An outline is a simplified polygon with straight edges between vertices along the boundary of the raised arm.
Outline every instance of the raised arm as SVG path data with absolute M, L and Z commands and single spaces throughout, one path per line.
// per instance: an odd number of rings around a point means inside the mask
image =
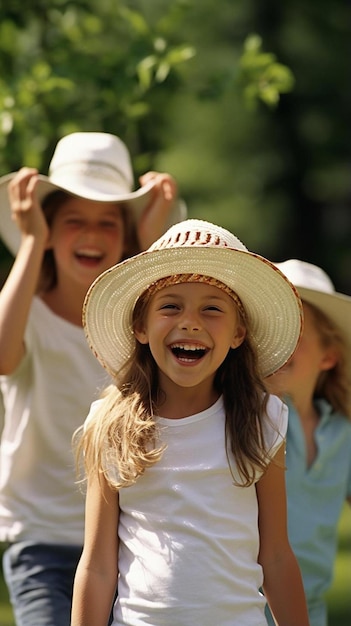
M 151 182 L 154 182 L 152 201 L 141 216 L 137 228 L 137 232 L 140 246 L 142 250 L 146 250 L 149 246 L 163 234 L 167 228 L 169 216 L 173 203 L 177 195 L 177 186 L 175 181 L 169 174 L 150 171 L 143 175 L 140 179 L 141 185 L 145 185 Z
M 309 621 L 301 574 L 297 561 L 288 540 L 285 477 L 285 445 L 282 445 L 263 476 L 257 483 L 257 492 L 259 507 L 260 550 L 258 560 L 262 566 L 264 575 L 264 581 L 263 588 L 269 605 L 278 626 L 309 626 Z
M 110 489 L 103 478 L 101 483 L 96 476 L 89 481 L 86 500 L 85 535 L 83 551 L 77 568 L 74 585 L 73 594 L 71 626 L 106 626 L 108 621 L 117 585 L 118 567 L 118 537 L 117 533 L 119 513 L 118 494 Z
M 37 170 L 28 168 L 22 168 L 9 184 L 9 194 L 13 219 L 16 223 L 21 233 L 21 244 L 12 268 L 0 294 L 0 374 L 11 374 L 16 368 L 24 353 L 24 334 L 32 299 L 36 289 L 48 234 L 48 228 L 40 206 L 36 198 Z

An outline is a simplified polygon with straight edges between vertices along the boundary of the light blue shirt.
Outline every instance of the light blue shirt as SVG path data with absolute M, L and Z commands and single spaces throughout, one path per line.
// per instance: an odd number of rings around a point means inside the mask
M 321 419 L 315 432 L 315 439 L 317 447 L 317 455 L 312 465 L 308 468 L 306 463 L 307 455 L 305 437 L 300 420 L 293 406 L 287 402 L 289 409 L 286 455 L 286 479 L 288 502 L 288 526 L 290 543 L 298 559 L 303 579 L 310 615 L 310 626 L 323 626 L 327 624 L 326 609 L 324 596 L 331 584 L 337 547 L 337 534 L 338 524 L 344 502 L 351 494 L 351 422 L 343 416 L 333 412 L 330 406 L 325 400 L 319 400 L 316 404 Z

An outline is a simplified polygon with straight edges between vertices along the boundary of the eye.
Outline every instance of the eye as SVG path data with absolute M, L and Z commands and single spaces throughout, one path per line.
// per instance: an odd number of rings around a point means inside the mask
M 101 226 L 106 229 L 119 229 L 120 227 L 120 223 L 116 221 L 112 220 L 106 220 L 102 222 L 101 221 Z
M 222 313 L 223 311 L 219 306 L 215 305 L 209 305 L 205 307 L 204 306 L 204 311 L 207 312 Z
M 159 307 L 161 311 L 162 310 L 179 310 L 179 306 L 173 303 L 166 303 L 168 304 L 164 304 Z
M 66 224 L 74 226 L 80 226 L 82 224 L 82 220 L 81 220 L 77 218 L 68 218 L 65 220 Z

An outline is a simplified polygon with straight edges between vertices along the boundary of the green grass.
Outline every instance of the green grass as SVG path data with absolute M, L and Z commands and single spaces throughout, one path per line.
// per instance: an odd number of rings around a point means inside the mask
M 10 604 L 9 603 L 7 589 L 3 579 L 2 570 L 0 567 L 0 626 L 14 626 L 13 616 Z M 2 557 L 2 550 L 1 555 Z
M 339 548 L 335 568 L 334 582 L 327 596 L 329 611 L 329 626 L 351 626 L 351 508 L 345 505 L 341 518 L 339 526 Z M 15 626 L 9 601 L 6 587 L 4 583 L 1 570 L 0 571 L 0 626 Z
M 329 626 L 351 626 L 351 507 L 345 504 L 339 525 L 339 547 L 335 567 L 334 580 L 332 586 L 327 595 L 329 611 Z

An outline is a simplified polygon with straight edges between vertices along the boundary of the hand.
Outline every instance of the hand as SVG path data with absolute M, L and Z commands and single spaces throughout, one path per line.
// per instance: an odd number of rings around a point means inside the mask
M 22 235 L 22 239 L 28 235 L 33 236 L 45 246 L 49 235 L 49 229 L 44 215 L 36 194 L 36 190 L 38 179 L 38 171 L 33 168 L 24 167 L 19 170 L 11 181 L 8 186 L 8 192 L 10 201 L 12 218 L 16 223 Z
M 152 200 L 146 208 L 140 218 L 137 227 L 138 238 L 141 249 L 145 250 L 165 232 L 168 222 L 169 216 L 173 203 L 177 196 L 177 185 L 175 181 L 169 174 L 150 171 L 145 174 L 139 179 L 142 186 L 154 181 Z

